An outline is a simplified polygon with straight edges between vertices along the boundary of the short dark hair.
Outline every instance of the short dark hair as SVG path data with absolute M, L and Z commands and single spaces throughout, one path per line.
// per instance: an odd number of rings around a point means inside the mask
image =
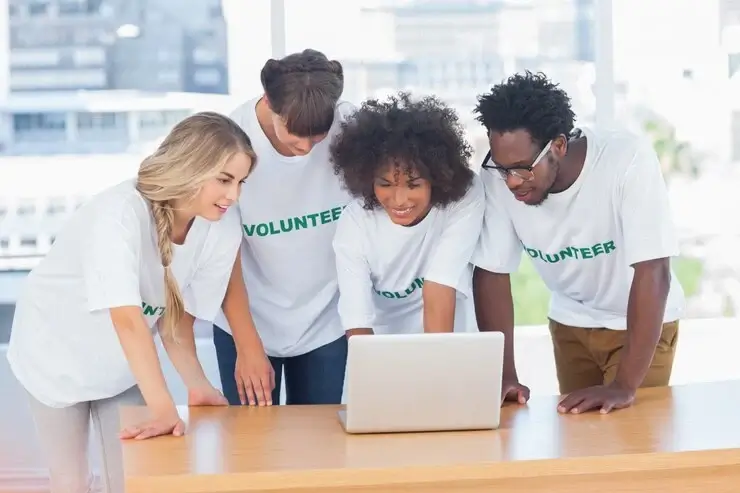
M 400 166 L 408 174 L 415 170 L 423 178 L 430 182 L 432 206 L 445 206 L 460 200 L 471 186 L 474 175 L 468 164 L 473 151 L 464 138 L 464 130 L 455 111 L 433 96 L 427 96 L 413 102 L 408 92 L 401 92 L 382 102 L 376 99 L 367 100 L 342 126 L 341 132 L 334 140 L 330 148 L 335 173 L 342 178 L 345 185 L 352 196 L 364 199 L 364 207 L 369 210 L 379 206 L 374 190 L 374 182 L 378 173 L 388 166 Z
M 510 77 L 504 82 L 492 87 L 489 93 L 478 96 L 478 103 L 475 109 L 476 119 L 485 126 L 488 132 L 494 131 L 501 133 L 523 129 L 529 133 L 534 141 L 542 145 L 560 135 L 569 135 L 573 129 L 575 118 L 570 99 L 567 93 L 541 73 L 527 71 L 523 74 L 517 74 Z
M 302 137 L 310 137 L 327 133 L 333 124 L 335 107 L 343 92 L 344 82 L 342 65 L 338 61 L 330 60 L 321 52 L 309 48 L 301 52 L 289 55 L 279 60 L 271 59 L 267 61 L 261 71 L 261 82 L 272 110 L 284 119 L 288 130 L 291 134 Z

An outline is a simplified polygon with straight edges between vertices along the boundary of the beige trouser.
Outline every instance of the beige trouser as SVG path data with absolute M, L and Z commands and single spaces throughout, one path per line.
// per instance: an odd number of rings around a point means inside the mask
M 66 408 L 52 408 L 43 404 L 28 394 L 32 415 L 36 428 L 41 449 L 49 469 L 50 479 L 50 493 L 86 493 L 94 491 L 102 491 L 106 493 L 124 493 L 124 484 L 121 446 L 119 437 L 120 425 L 118 409 L 120 405 L 144 405 L 144 400 L 137 386 L 109 399 L 80 403 Z M 95 430 L 95 441 L 102 454 L 101 467 L 101 485 L 95 487 L 90 471 L 88 450 L 91 420 Z
M 610 383 L 615 377 L 627 336 L 626 330 L 612 330 L 604 328 L 585 328 L 568 326 L 550 319 L 549 326 L 552 338 L 557 375 L 561 394 L 566 394 L 582 388 Z M 669 385 L 678 338 L 678 321 L 664 323 L 652 362 L 641 387 L 657 387 Z

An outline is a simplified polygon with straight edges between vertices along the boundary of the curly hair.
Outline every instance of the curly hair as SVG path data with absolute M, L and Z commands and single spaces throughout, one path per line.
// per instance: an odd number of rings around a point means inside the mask
M 493 131 L 501 133 L 523 129 L 527 131 L 534 141 L 542 145 L 560 135 L 569 135 L 573 129 L 575 118 L 570 99 L 567 93 L 541 73 L 534 74 L 527 70 L 524 74 L 517 74 L 510 77 L 504 82 L 493 87 L 489 93 L 478 96 L 478 103 L 475 109 L 476 118 L 489 132 Z
M 364 207 L 369 210 L 379 206 L 374 190 L 374 182 L 377 176 L 390 166 L 397 166 L 408 176 L 414 171 L 431 184 L 431 205 L 443 207 L 460 200 L 471 186 L 474 175 L 469 166 L 472 149 L 466 141 L 463 128 L 455 111 L 433 96 L 427 96 L 413 102 L 409 93 L 401 92 L 382 102 L 376 99 L 366 100 L 342 126 L 341 131 L 334 140 L 330 148 L 334 171 L 343 181 L 350 194 L 355 197 L 364 199 Z

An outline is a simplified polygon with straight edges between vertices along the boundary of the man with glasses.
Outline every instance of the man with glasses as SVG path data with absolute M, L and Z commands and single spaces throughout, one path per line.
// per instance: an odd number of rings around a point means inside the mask
M 529 256 L 552 294 L 549 315 L 557 374 L 562 397 L 557 410 L 576 413 L 597 409 L 604 413 L 631 405 L 638 387 L 663 386 L 669 383 L 677 339 L 678 323 L 684 304 L 684 292 L 671 272 L 670 259 L 679 252 L 660 164 L 650 142 L 625 131 L 596 129 L 574 129 L 574 115 L 568 95 L 544 75 L 528 73 L 513 76 L 478 98 L 477 118 L 488 131 L 490 150 L 480 170 L 487 196 L 483 230 L 474 258 L 474 295 L 480 331 L 502 331 L 506 336 L 503 397 L 525 404 L 530 390 L 519 382 L 514 361 L 513 336 L 514 316 L 509 274 L 516 271 L 523 253 Z

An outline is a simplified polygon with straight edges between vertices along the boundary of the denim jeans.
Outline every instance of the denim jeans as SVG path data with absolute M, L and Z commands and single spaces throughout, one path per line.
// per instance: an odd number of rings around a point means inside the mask
M 273 404 L 279 404 L 283 368 L 285 372 L 286 396 L 286 404 L 340 404 L 343 392 L 347 353 L 347 338 L 343 336 L 337 340 L 302 355 L 291 357 L 268 357 L 275 371 L 275 388 L 272 393 Z M 214 325 L 214 341 L 223 393 L 231 405 L 241 405 L 234 375 L 237 355 L 234 339 L 229 333 Z

